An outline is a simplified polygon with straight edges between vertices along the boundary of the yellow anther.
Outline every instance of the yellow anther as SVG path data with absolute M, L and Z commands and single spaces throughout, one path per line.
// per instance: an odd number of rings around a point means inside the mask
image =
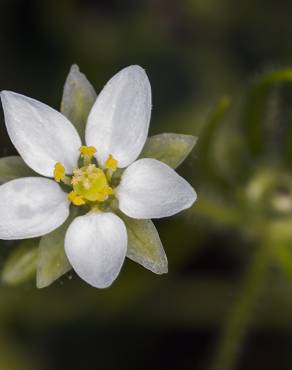
M 99 191 L 96 195 L 96 200 L 99 201 L 105 201 L 107 199 L 109 195 L 113 194 L 113 189 L 111 187 L 107 186 L 105 187 Z
M 81 146 L 79 150 L 81 154 L 81 155 L 84 159 L 86 156 L 89 160 L 90 159 L 93 157 L 96 152 L 96 148 L 92 146 Z
M 111 195 L 115 192 L 114 191 L 111 187 L 108 186 L 105 190 L 105 191 L 107 195 Z
M 110 154 L 105 164 L 107 169 L 109 169 L 113 171 L 115 171 L 117 168 L 117 163 L 118 163 L 116 159 L 114 159 L 114 157 Z
M 74 205 L 79 206 L 84 205 L 85 203 L 84 199 L 74 191 L 72 191 L 68 194 L 68 198 Z
M 63 165 L 60 162 L 56 163 L 56 164 L 54 168 L 54 177 L 55 181 L 59 182 L 64 179 L 65 175 L 65 169 Z

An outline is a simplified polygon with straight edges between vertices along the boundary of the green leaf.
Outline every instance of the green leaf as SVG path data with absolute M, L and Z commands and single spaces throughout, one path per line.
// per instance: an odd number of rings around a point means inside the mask
M 275 246 L 274 251 L 277 262 L 282 271 L 291 282 L 292 279 L 292 255 L 291 246 L 286 243 L 280 243 Z
M 2 273 L 2 281 L 10 285 L 16 285 L 24 283 L 31 280 L 35 276 L 36 270 L 36 263 L 38 250 L 39 238 L 35 238 L 21 241 L 19 245 L 9 256 L 5 263 Z
M 36 173 L 31 169 L 25 163 L 20 156 L 8 156 L 10 157 L 6 157 L 0 158 L 0 183 L 6 182 L 20 177 L 32 176 L 36 176 Z
M 195 136 L 170 133 L 163 133 L 148 138 L 148 139 L 140 156 L 142 158 L 153 158 L 163 162 L 173 168 L 177 168 L 185 159 L 189 154 L 195 145 L 197 140 Z
M 267 231 L 267 237 L 270 241 L 273 246 L 274 261 L 276 262 L 278 266 L 290 281 L 292 281 L 292 236 L 291 232 L 292 224 L 292 217 L 287 217 L 285 218 L 279 218 L 269 222 L 266 227 Z
M 246 95 L 243 110 L 242 123 L 246 133 L 246 138 L 249 150 L 253 156 L 265 154 L 267 143 L 267 131 L 269 128 L 270 123 L 268 119 L 268 108 L 271 102 L 271 93 L 273 89 L 283 83 L 292 82 L 292 69 L 278 69 L 280 70 L 269 71 L 262 74 L 252 83 Z M 277 128 L 278 126 L 278 120 L 277 122 Z
M 123 220 L 127 228 L 128 236 L 128 246 L 127 257 L 143 266 L 156 274 L 163 274 L 168 272 L 168 265 L 167 258 L 157 231 L 151 220 L 139 220 L 130 218 L 120 213 L 119 215 Z
M 66 256 L 64 248 L 64 241 L 66 232 L 69 226 L 73 220 L 77 215 L 77 208 L 71 206 L 71 211 L 69 217 L 64 224 L 57 229 L 50 233 L 42 237 L 40 242 L 37 263 L 37 277 L 36 284 L 38 288 L 43 288 L 48 286 L 60 277 L 66 273 L 71 270 L 71 266 Z
M 84 141 L 84 133 L 88 115 L 96 99 L 96 93 L 94 89 L 84 74 L 81 73 L 77 65 L 72 65 L 68 76 L 65 83 L 61 105 L 61 111 L 75 126 L 82 140 Z
M 200 137 L 200 166 L 206 173 L 212 172 L 211 166 L 213 165 L 213 161 L 212 154 L 214 151 L 213 147 L 215 139 L 217 140 L 218 133 L 218 129 L 223 120 L 231 105 L 231 99 L 227 96 L 223 96 L 218 102 L 210 114 L 205 124 L 204 129 Z

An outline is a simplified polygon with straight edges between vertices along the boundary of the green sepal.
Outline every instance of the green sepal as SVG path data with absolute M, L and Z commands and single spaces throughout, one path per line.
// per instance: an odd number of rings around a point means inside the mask
M 5 263 L 2 272 L 2 281 L 9 285 L 18 285 L 27 282 L 31 280 L 35 277 L 36 269 L 36 265 L 38 250 L 39 238 L 33 238 L 35 239 L 22 240 L 14 251 L 10 254 Z
M 79 67 L 76 65 L 72 65 L 64 86 L 63 95 L 61 105 L 61 111 L 74 125 L 78 132 L 80 136 L 82 141 L 84 142 L 84 136 L 85 128 L 88 116 L 91 109 L 96 99 L 96 93 L 94 89 L 84 74 L 79 71 Z
M 71 266 L 69 262 L 65 253 L 64 246 L 64 241 L 66 232 L 69 226 L 73 220 L 77 215 L 78 211 L 76 207 L 72 206 L 71 209 L 70 215 L 64 224 L 57 229 L 50 233 L 42 237 L 40 242 L 39 247 L 37 262 L 37 269 L 36 282 L 37 288 L 43 288 L 48 286 L 60 277 L 66 273 L 71 270 Z
M 6 182 L 17 178 L 31 176 L 37 176 L 37 175 L 33 170 L 29 168 L 20 156 L 8 156 L 10 157 L 6 157 L 0 158 L 0 183 Z
M 151 220 L 139 220 L 130 218 L 119 212 L 119 215 L 125 223 L 128 234 L 128 244 L 127 257 L 140 264 L 147 269 L 157 274 L 164 274 L 168 272 L 168 263 L 167 258 L 157 231 Z
M 149 137 L 146 143 L 140 156 L 140 158 L 153 158 L 163 162 L 175 169 L 183 162 L 190 153 L 197 141 L 197 138 L 191 135 L 187 135 L 170 133 L 164 133 Z

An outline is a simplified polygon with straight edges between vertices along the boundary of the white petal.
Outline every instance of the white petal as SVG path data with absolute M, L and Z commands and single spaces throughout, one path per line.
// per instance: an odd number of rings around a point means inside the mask
M 68 228 L 65 239 L 65 250 L 70 263 L 78 275 L 89 284 L 97 288 L 105 288 L 111 285 L 118 275 L 124 262 L 127 250 L 127 233 L 126 228 L 122 220 L 117 216 L 112 213 L 90 213 L 84 216 L 77 217 Z
M 91 145 L 97 148 L 96 157 L 102 167 L 111 153 L 118 162 L 118 167 L 122 168 L 127 166 L 133 162 L 139 155 L 145 143 L 147 137 L 151 113 L 151 87 L 147 76 L 144 70 L 138 66 L 131 66 L 122 70 L 117 74 L 108 82 L 99 95 L 89 115 L 85 135 L 87 145 Z
M 3 91 L 1 95 L 7 129 L 9 135 L 12 142 L 25 162 L 35 171 L 40 174 L 49 177 L 53 176 L 53 172 L 56 162 L 61 162 L 65 167 L 67 174 L 72 173 L 72 169 L 75 167 L 80 153 L 78 152 L 81 142 L 78 133 L 71 123 L 60 113 L 46 105 L 38 101 L 13 92 Z
M 10 181 L 0 186 L 0 239 L 10 240 L 17 239 L 26 239 L 41 236 L 52 231 L 61 225 L 65 221 L 69 214 L 69 204 L 66 193 L 63 192 L 58 184 L 52 180 L 43 178 L 33 177 L 27 177 Z
M 193 188 L 186 181 L 167 165 L 154 159 L 145 158 L 147 159 L 141 159 L 135 162 L 125 170 L 122 176 L 121 182 L 117 190 L 117 195 L 119 199 L 119 206 L 122 212 L 133 218 L 141 219 L 158 218 L 170 216 L 190 207 L 196 199 L 196 194 Z

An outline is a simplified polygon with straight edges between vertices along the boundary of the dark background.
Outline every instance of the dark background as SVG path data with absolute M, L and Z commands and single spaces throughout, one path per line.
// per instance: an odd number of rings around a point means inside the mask
M 0 88 L 19 92 L 59 108 L 63 85 L 71 64 L 77 63 L 98 92 L 112 75 L 127 65 L 138 64 L 146 68 L 153 90 L 153 113 L 150 133 L 171 132 L 199 135 L 203 132 L 204 123 L 218 100 L 226 94 L 237 98 L 251 81 L 264 70 L 292 66 L 292 5 L 290 1 L 261 0 L 257 1 L 211 0 L 80 1 L 0 0 Z M 214 358 L 221 331 L 233 305 L 241 294 L 241 279 L 248 266 L 254 251 L 254 242 L 231 225 L 226 226 L 220 217 L 203 217 L 196 210 L 196 203 L 192 209 L 180 215 L 156 223 L 169 260 L 169 275 L 157 276 L 128 260 L 113 287 L 105 291 L 92 289 L 72 273 L 44 290 L 37 290 L 32 282 L 16 288 L 1 285 L 0 289 L 0 369 L 4 370 L 163 369 L 208 369 Z M 240 347 L 236 369 L 291 370 L 292 325 L 292 283 L 283 277 L 274 265 L 270 268 L 263 293 L 253 308 L 252 320 Z M 220 191 L 215 194 L 214 185 L 217 181 L 206 178 L 199 164 L 204 160 L 199 140 L 197 147 L 179 171 L 192 184 L 199 194 L 207 193 L 210 199 L 221 200 Z M 4 127 L 4 121 L 1 115 L 0 156 L 15 154 Z M 2 244 L 2 263 L 9 251 L 9 246 Z M 225 187 L 222 191 L 227 199 L 233 190 Z

